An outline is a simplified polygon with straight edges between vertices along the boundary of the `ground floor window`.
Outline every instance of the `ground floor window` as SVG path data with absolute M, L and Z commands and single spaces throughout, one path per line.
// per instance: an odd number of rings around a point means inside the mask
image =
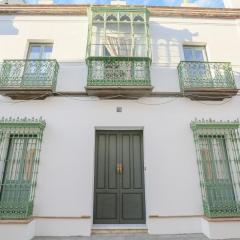
M 196 148 L 198 165 L 203 202 L 204 214 L 209 217 L 219 217 L 240 216 L 240 153 L 239 122 L 215 122 L 210 120 L 208 121 L 196 121 L 191 122 L 191 127 L 193 131 Z
M 36 180 L 42 139 L 42 135 L 45 124 L 44 120 L 26 119 L 2 119 L 0 122 L 0 218 L 11 219 L 27 218 L 32 215 L 34 195 L 36 184 Z

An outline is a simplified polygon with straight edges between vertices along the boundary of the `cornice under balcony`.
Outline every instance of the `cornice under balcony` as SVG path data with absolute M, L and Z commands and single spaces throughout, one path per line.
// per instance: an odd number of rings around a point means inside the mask
M 240 19 L 240 9 L 218 8 L 210 8 L 188 7 L 166 7 L 152 6 L 148 8 L 152 17 L 167 17 L 190 18 L 205 18 L 228 19 Z M 70 5 L 0 5 L 0 15 L 35 15 L 66 16 L 87 16 L 87 10 L 90 5 L 84 5 L 72 4 Z M 110 5 L 101 5 L 101 7 L 113 7 Z M 144 7 L 142 6 L 135 6 L 138 7 Z

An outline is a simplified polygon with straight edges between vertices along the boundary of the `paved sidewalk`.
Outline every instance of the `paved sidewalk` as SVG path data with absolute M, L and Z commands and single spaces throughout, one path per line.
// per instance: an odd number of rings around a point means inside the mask
M 201 234 L 196 234 L 176 235 L 155 235 L 135 234 L 133 235 L 94 235 L 90 237 L 36 237 L 32 240 L 208 240 L 208 238 Z

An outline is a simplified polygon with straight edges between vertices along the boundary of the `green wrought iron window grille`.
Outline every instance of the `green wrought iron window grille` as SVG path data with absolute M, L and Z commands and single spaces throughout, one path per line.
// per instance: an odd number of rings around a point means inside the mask
M 178 72 L 181 90 L 200 89 L 206 89 L 210 88 L 219 89 L 236 89 L 235 81 L 231 63 L 227 62 L 217 62 L 195 61 L 181 61 L 178 66 Z
M 197 155 L 197 159 L 202 195 L 204 213 L 208 217 L 229 217 L 240 216 L 240 141 L 239 128 L 240 124 L 239 121 L 227 122 L 218 122 L 210 120 L 196 120 L 191 123 L 191 126 L 193 132 Z
M 41 119 L 28 119 L 26 118 L 22 119 L 2 118 L 0 121 L 0 219 L 24 219 L 32 216 L 35 191 L 37 180 L 38 167 L 40 158 L 40 153 L 43 131 L 45 127 L 45 122 Z
M 149 31 L 149 11 L 145 8 L 119 7 L 92 7 L 89 11 L 89 22 L 88 39 L 86 57 L 86 61 L 88 65 L 88 86 L 98 86 L 102 85 L 107 86 L 113 86 L 124 85 L 128 86 L 143 85 L 150 85 L 150 73 L 149 69 L 151 64 L 151 57 Z
M 0 88 L 3 89 L 50 89 L 55 91 L 56 87 L 58 71 L 59 70 L 59 66 L 56 60 L 42 59 L 32 60 L 34 59 L 29 59 L 19 60 L 14 59 L 10 60 L 3 60 L 0 76 Z

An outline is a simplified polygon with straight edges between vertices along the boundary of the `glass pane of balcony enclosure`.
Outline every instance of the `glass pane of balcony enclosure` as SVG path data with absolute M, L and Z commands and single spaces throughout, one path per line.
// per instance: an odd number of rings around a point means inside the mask
M 148 12 L 145 8 L 137 9 L 128 8 L 124 9 L 114 8 L 109 9 L 103 8 L 92 8 L 90 19 L 90 29 L 88 43 L 88 50 L 87 57 L 150 57 L 149 44 L 148 17 Z

